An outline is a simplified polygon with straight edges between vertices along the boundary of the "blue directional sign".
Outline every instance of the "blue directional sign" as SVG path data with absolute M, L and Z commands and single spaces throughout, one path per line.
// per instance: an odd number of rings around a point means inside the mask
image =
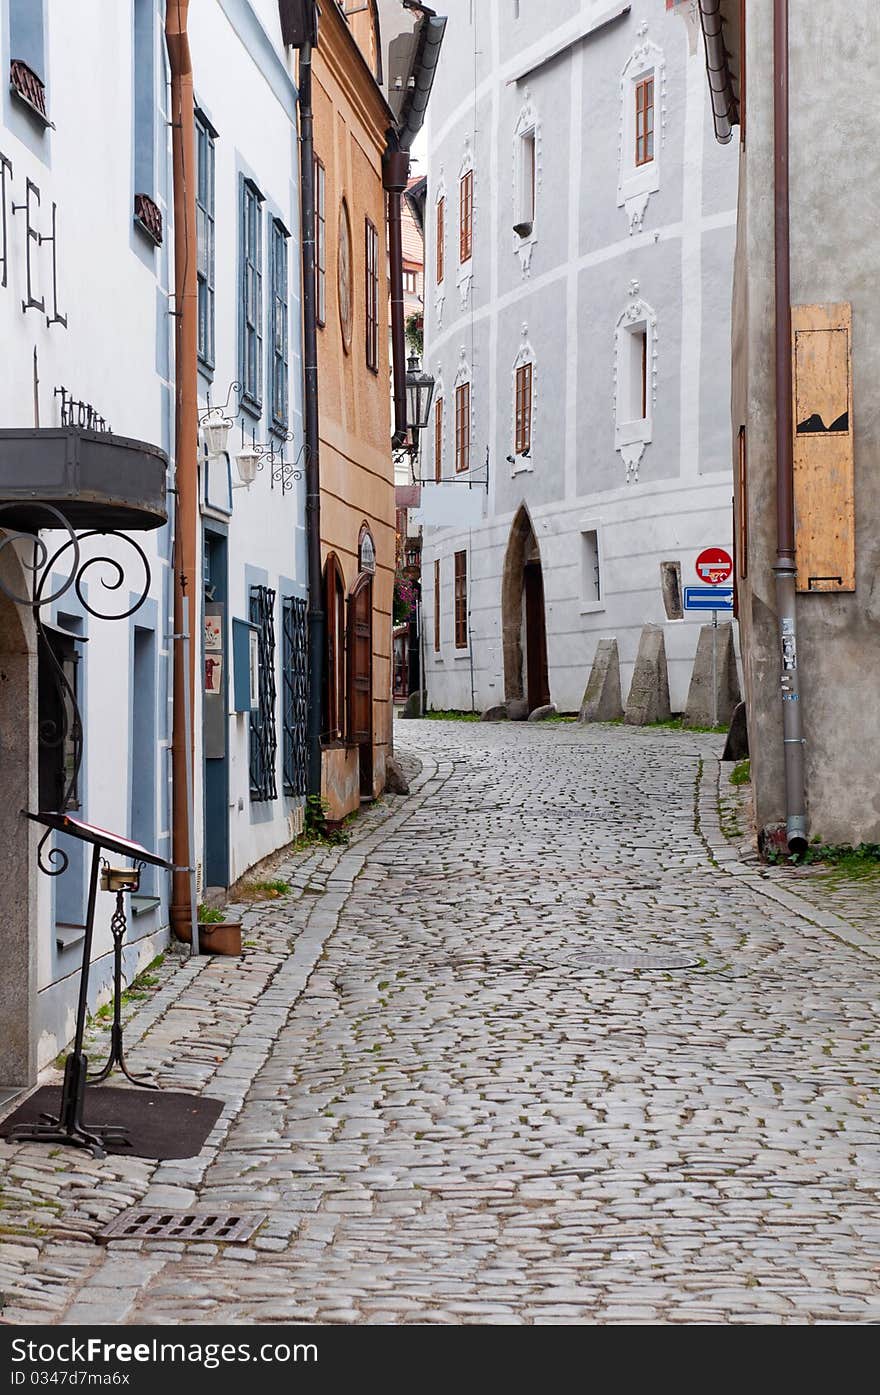
M 686 610 L 701 611 L 733 611 L 733 588 L 720 586 L 707 586 L 703 587 L 684 587 L 684 606 Z

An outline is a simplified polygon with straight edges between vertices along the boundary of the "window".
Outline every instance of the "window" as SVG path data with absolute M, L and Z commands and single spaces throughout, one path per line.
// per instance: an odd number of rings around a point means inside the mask
M 282 606 L 283 645 L 282 662 L 283 688 L 283 787 L 285 796 L 296 798 L 306 796 L 307 746 L 306 726 L 307 716 L 307 604 L 305 600 L 285 596 Z
M 444 279 L 445 210 L 445 197 L 440 197 L 437 202 L 436 209 L 436 278 L 437 284 L 441 284 Z
M 516 368 L 515 409 L 515 455 L 520 456 L 530 452 L 531 440 L 532 408 L 532 363 L 526 363 Z
M 536 132 L 534 127 L 521 133 L 517 139 L 517 191 L 514 230 L 519 236 L 525 238 L 530 236 L 533 230 L 535 213 L 536 173 Z
M 378 231 L 368 217 L 365 221 L 365 322 L 366 344 L 366 365 L 373 371 L 378 371 L 379 319 Z
M 648 330 L 646 324 L 642 323 L 626 327 L 621 346 L 620 381 L 620 420 L 628 422 L 642 422 L 648 417 Z
M 597 605 L 602 600 L 598 533 L 598 529 L 590 529 L 581 532 L 582 546 L 582 597 L 585 605 Z
M 464 382 L 457 387 L 455 393 L 455 468 L 457 473 L 465 471 L 470 467 L 470 440 L 471 430 L 470 413 L 471 409 L 470 398 L 470 382 Z
M 345 710 L 345 596 L 344 581 L 338 561 L 333 553 L 327 559 L 324 575 L 327 641 L 324 678 L 323 701 L 322 739 L 326 742 L 341 740 L 343 734 L 342 727 Z
M 275 772 L 277 745 L 275 709 L 276 705 L 274 605 L 276 591 L 262 585 L 250 587 L 250 621 L 256 634 L 257 646 L 257 673 L 258 705 L 250 711 L 250 796 L 255 802 L 273 800 L 277 797 Z
M 440 632 L 441 618 L 440 559 L 434 559 L 434 592 L 433 597 L 434 609 L 433 647 L 435 653 L 439 653 L 441 648 L 441 637 Z
M 250 180 L 242 179 L 241 274 L 241 316 L 240 377 L 243 401 L 258 412 L 262 406 L 262 196 Z
M 315 263 L 316 285 L 316 317 L 318 325 L 323 327 L 326 323 L 326 177 L 324 165 L 316 155 L 314 163 L 315 220 Z
M 462 177 L 460 181 L 460 262 L 464 263 L 472 257 L 473 240 L 473 170 L 468 170 Z
M 10 88 L 15 95 L 40 121 L 44 126 L 48 124 L 45 86 L 46 74 L 44 17 L 43 0 L 10 0 L 9 11 L 10 73 Z
M 418 289 L 418 272 L 413 270 L 404 270 L 403 275 L 403 287 L 404 291 L 410 294 L 416 294 Z
M 271 257 L 272 297 L 270 311 L 271 371 L 271 424 L 283 432 L 287 431 L 289 421 L 288 382 L 289 349 L 288 338 L 288 232 L 281 222 L 276 219 L 272 221 L 271 238 Z
M 460 649 L 466 648 L 468 640 L 467 613 L 467 556 L 466 551 L 455 552 L 454 561 L 454 614 L 455 648 Z
M 653 74 L 638 81 L 635 88 L 636 116 L 635 131 L 635 162 L 638 167 L 653 161 L 654 153 L 654 78 Z
M 195 122 L 197 165 L 196 192 L 197 220 L 197 247 L 198 357 L 203 366 L 209 370 L 214 369 L 215 315 L 215 132 L 202 113 L 197 112 Z
M 80 687 L 78 655 L 75 642 L 83 637 L 59 627 L 43 625 L 38 648 L 38 760 L 40 809 L 52 811 L 75 810 L 81 808 L 80 771 L 82 756 L 83 732 L 79 708 Z
M 443 397 L 438 397 L 434 405 L 434 454 L 435 482 L 440 482 L 442 478 L 443 432 Z

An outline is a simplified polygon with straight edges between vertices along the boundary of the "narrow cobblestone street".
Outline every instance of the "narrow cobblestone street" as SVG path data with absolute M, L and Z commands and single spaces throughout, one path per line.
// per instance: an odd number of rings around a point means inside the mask
M 784 1322 L 880 1320 L 880 1214 L 876 916 L 846 917 L 742 860 L 719 831 L 717 736 L 609 726 L 411 722 L 397 724 L 397 746 L 421 765 L 409 798 L 383 801 L 361 820 L 348 847 L 310 849 L 283 865 L 292 896 L 249 912 L 245 958 L 164 964 L 157 988 L 126 1029 L 134 1068 L 157 1068 L 162 1083 L 224 1097 L 228 1106 L 199 1159 L 161 1164 L 0 1144 L 3 1216 L 0 1273 L 8 1322 Z M 138 1202 L 263 1211 L 269 1217 L 250 1247 L 126 1241 L 99 1248 L 92 1238 L 105 1220 Z M 603 955 L 658 955 L 656 961 L 613 961 Z

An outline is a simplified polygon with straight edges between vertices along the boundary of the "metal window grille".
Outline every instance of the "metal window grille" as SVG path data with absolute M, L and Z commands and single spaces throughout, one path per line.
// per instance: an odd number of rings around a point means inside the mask
M 276 723 L 275 638 L 274 617 L 275 591 L 262 585 L 250 587 L 250 620 L 257 630 L 258 642 L 258 707 L 250 712 L 250 797 L 256 801 L 272 800 L 277 797 L 275 768 L 277 748 Z
M 379 313 L 378 231 L 369 219 L 365 219 L 365 320 L 366 342 L 366 361 L 368 368 L 378 372 Z
M 199 361 L 209 369 L 214 369 L 215 358 L 215 133 L 203 116 L 197 112 L 196 119 L 197 172 L 196 182 L 198 339 L 197 346 Z
M 305 600 L 289 597 L 283 600 L 282 616 L 283 638 L 283 783 L 285 796 L 303 797 L 306 793 L 307 741 L 306 731 L 307 713 L 307 605 Z
M 326 323 L 326 180 L 324 165 L 316 155 L 314 163 L 315 229 L 316 318 L 318 324 L 322 326 Z
M 262 195 L 250 181 L 242 180 L 241 297 L 241 378 L 243 399 L 258 410 L 262 405 L 262 225 L 261 214 Z
M 288 395 L 289 356 L 288 335 L 288 232 L 278 220 L 274 220 L 272 226 L 272 239 L 271 260 L 272 282 L 271 323 L 270 327 L 272 364 L 271 389 L 271 405 L 272 423 L 282 430 L 287 431 L 289 418 Z

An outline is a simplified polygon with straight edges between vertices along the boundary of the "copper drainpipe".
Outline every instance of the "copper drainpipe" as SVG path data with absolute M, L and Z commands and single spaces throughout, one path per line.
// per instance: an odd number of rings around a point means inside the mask
M 789 130 L 789 0 L 774 0 L 774 128 L 776 435 L 777 553 L 775 571 L 780 645 L 787 841 L 790 852 L 804 852 L 808 845 L 808 827 L 806 814 L 802 707 L 799 679 L 797 639 L 793 442 L 793 394 L 791 300 Z
M 178 641 L 184 632 L 184 597 L 189 601 L 188 633 L 192 636 L 198 597 L 196 587 L 196 548 L 198 517 L 197 453 L 198 431 L 196 193 L 193 75 L 187 28 L 189 0 L 166 0 L 165 34 L 171 72 L 171 112 L 173 176 L 176 347 L 175 358 L 176 402 L 175 460 L 176 495 L 174 554 L 174 629 Z M 171 926 L 178 938 L 188 938 L 191 928 L 191 869 L 194 850 L 190 845 L 189 793 L 193 778 L 193 715 L 195 708 L 195 644 L 178 644 L 174 666 L 172 766 L 172 883 Z M 188 647 L 189 664 L 183 659 Z

